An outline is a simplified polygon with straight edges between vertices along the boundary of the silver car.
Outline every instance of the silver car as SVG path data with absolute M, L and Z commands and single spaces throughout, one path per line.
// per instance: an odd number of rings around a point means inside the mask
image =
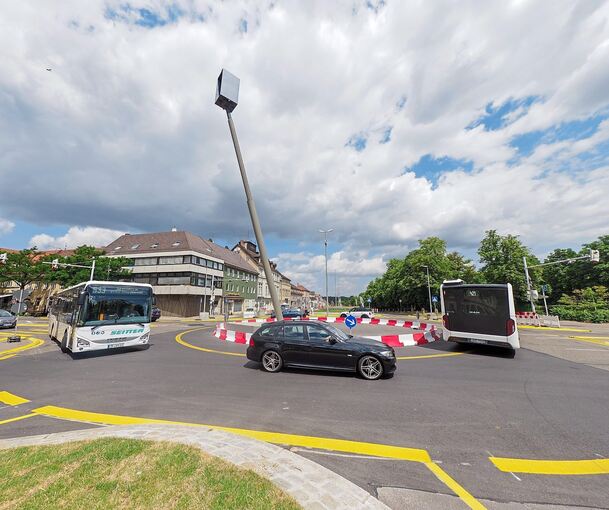
M 8 311 L 6 310 L 0 309 L 0 328 L 15 328 L 17 321 L 17 317 Z

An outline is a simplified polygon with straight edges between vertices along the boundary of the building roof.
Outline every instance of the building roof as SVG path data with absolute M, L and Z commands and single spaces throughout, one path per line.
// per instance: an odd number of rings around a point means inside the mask
M 192 233 L 184 231 L 169 231 L 155 233 L 133 234 L 125 234 L 108 245 L 105 249 L 108 255 L 123 256 L 127 257 L 131 254 L 152 254 L 162 252 L 175 252 L 192 251 L 202 255 L 222 260 L 227 266 L 239 269 L 254 274 L 258 273 L 237 254 L 212 242 Z

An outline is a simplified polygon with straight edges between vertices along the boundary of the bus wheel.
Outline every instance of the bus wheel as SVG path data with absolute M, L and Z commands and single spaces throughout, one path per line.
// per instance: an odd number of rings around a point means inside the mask
M 67 331 L 63 336 L 60 347 L 62 352 L 65 353 L 69 352 L 68 351 L 67 346 Z

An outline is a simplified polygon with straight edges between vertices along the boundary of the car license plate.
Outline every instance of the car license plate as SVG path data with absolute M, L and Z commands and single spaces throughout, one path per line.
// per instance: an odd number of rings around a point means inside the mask
M 471 343 L 478 344 L 486 344 L 487 342 L 486 340 L 474 339 L 469 339 L 470 344 Z
M 113 348 L 123 347 L 124 345 L 124 343 L 114 343 L 112 344 L 108 344 L 108 349 Z

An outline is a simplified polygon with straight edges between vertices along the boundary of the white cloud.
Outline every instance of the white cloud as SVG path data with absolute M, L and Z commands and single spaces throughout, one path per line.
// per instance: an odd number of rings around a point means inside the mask
M 351 263 L 361 283 L 381 267 L 378 258 L 402 253 L 428 234 L 446 238 L 451 247 L 472 249 L 489 227 L 518 234 L 534 249 L 579 244 L 607 231 L 603 218 L 609 217 L 609 169 L 601 163 L 568 174 L 559 166 L 602 140 L 566 141 L 541 147 L 514 165 L 515 149 L 509 145 L 513 136 L 591 115 L 609 105 L 609 2 L 510 2 L 458 4 L 447 2 L 389 2 L 376 12 L 361 2 L 274 3 L 174 1 L 185 14 L 176 22 L 150 30 L 133 24 L 139 6 L 165 13 L 168 1 L 131 0 L 130 23 L 104 18 L 108 8 L 120 11 L 123 1 L 70 1 L 60 3 L 25 1 L 8 3 L 0 14 L 3 71 L 0 79 L 0 174 L 10 194 L 2 197 L 1 214 L 26 222 L 93 226 L 114 231 L 157 231 L 176 226 L 214 237 L 236 239 L 251 228 L 224 114 L 213 103 L 216 76 L 224 66 L 242 78 L 239 105 L 234 116 L 264 232 L 293 243 L 317 240 L 317 226 L 333 225 L 341 256 L 334 263 L 338 272 Z M 510 123 L 503 130 L 465 129 L 484 112 L 484 106 L 531 96 L 542 98 L 528 109 L 506 115 Z M 436 181 L 404 171 L 426 154 L 473 161 L 474 171 L 447 173 Z M 318 259 L 292 267 L 303 283 L 322 288 Z M 357 132 L 367 136 L 367 148 L 360 152 L 344 145 Z M 63 238 L 36 237 L 40 245 L 63 247 Z M 391 126 L 391 142 L 380 145 L 381 132 Z M 240 19 L 248 19 L 248 33 L 239 33 Z M 406 97 L 404 108 L 395 106 Z
M 0 218 L 0 235 L 4 235 L 10 233 L 14 230 L 15 224 L 12 222 L 3 218 Z
M 28 246 L 35 246 L 40 250 L 74 248 L 84 245 L 100 247 L 104 247 L 125 233 L 122 231 L 93 227 L 73 227 L 69 228 L 65 235 L 56 237 L 43 233 L 33 236 L 29 241 Z

